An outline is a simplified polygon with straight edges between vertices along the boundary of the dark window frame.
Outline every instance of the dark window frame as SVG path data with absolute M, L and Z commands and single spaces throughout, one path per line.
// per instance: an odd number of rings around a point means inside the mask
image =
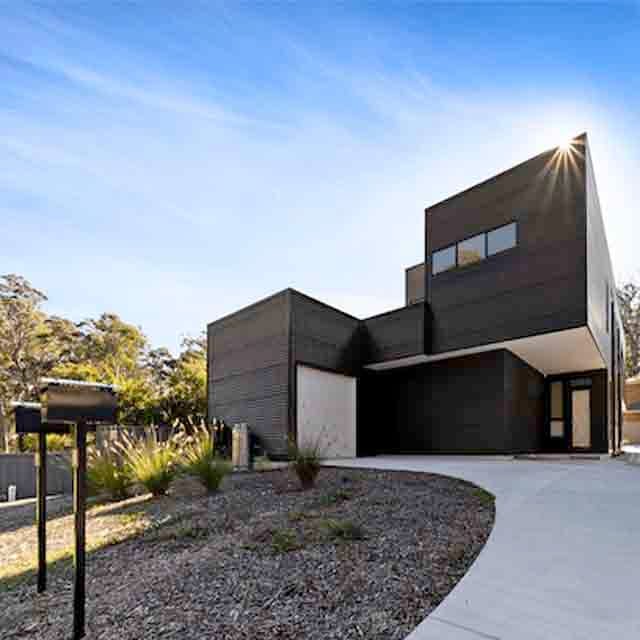
M 446 273 L 456 272 L 460 270 L 473 267 L 487 260 L 518 248 L 520 239 L 519 225 L 517 220 L 511 220 L 510 222 L 504 223 L 479 232 L 468 235 L 457 241 L 446 245 L 437 249 L 432 250 L 430 258 L 430 270 L 431 277 L 437 277 Z M 460 244 L 479 236 L 484 236 L 484 257 L 480 260 L 460 266 L 458 258 L 458 248 Z M 515 245 L 489 255 L 488 248 L 488 237 L 489 233 L 511 225 L 515 225 Z M 434 272 L 434 263 L 433 256 L 437 253 L 453 248 L 454 252 L 454 265 L 447 269 L 438 272 Z
M 445 246 L 432 252 L 431 259 L 431 273 L 433 277 L 446 273 L 454 271 L 458 269 L 457 243 L 453 243 Z M 453 249 L 454 256 L 454 260 L 453 265 L 449 268 L 434 273 L 434 254 L 442 252 L 449 249 Z
M 459 241 L 455 243 L 456 251 L 456 268 L 469 266 L 483 261 L 488 257 L 487 249 L 488 247 L 487 232 L 481 232 L 467 238 Z M 477 238 L 483 238 L 483 255 L 477 260 L 460 265 L 460 259 L 459 261 L 460 251 L 460 246 L 465 243 Z
M 486 257 L 488 258 L 505 252 L 514 249 L 518 246 L 519 242 L 519 226 L 517 220 L 512 220 L 512 221 L 495 227 L 487 230 L 485 233 L 486 235 Z M 493 253 L 489 254 L 489 234 L 498 230 L 504 228 L 511 226 L 511 225 L 515 225 L 515 243 L 514 245 Z

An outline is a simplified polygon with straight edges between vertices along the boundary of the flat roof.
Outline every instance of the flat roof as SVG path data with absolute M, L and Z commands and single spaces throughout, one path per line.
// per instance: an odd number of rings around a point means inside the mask
M 47 378 L 42 378 L 40 381 L 40 386 L 45 387 L 50 385 L 55 386 L 65 386 L 80 387 L 100 389 L 114 391 L 118 388 L 114 385 L 102 383 L 91 382 L 69 379 Z

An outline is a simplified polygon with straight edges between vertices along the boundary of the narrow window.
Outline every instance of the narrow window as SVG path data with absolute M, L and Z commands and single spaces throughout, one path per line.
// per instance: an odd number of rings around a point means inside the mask
M 514 222 L 488 232 L 487 237 L 487 254 L 490 256 L 506 250 L 515 247 L 517 243 L 517 224 Z
M 432 256 L 432 273 L 435 275 L 447 271 L 456 267 L 456 261 L 455 246 L 451 246 L 444 249 L 434 252 Z
M 458 265 L 462 266 L 480 261 L 486 257 L 485 252 L 485 234 L 481 234 L 458 243 Z
M 608 334 L 610 330 L 610 321 L 609 323 L 610 314 L 609 316 L 610 289 L 607 281 L 605 281 L 606 297 L 605 318 L 606 316 L 606 330 Z
M 552 382 L 550 386 L 551 391 L 550 414 L 550 435 L 554 438 L 560 438 L 564 436 L 564 410 L 563 384 L 562 380 L 557 382 Z

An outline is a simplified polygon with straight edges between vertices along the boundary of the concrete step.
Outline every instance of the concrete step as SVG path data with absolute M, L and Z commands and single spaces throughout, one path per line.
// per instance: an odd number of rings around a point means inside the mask
M 635 464 L 640 465 L 640 445 L 623 445 L 622 450 L 624 457 L 625 461 L 630 464 Z
M 559 453 L 557 454 L 519 454 L 512 457 L 516 460 L 533 460 L 549 462 L 587 461 L 597 461 L 609 459 L 609 454 L 590 454 L 586 453 L 582 454 L 578 453 Z

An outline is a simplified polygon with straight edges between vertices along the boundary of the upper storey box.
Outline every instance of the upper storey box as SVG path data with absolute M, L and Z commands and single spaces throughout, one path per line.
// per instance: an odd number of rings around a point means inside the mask
M 426 209 L 426 287 L 430 316 L 430 354 L 439 354 L 579 328 L 588 329 L 599 348 L 607 350 L 607 326 L 611 325 L 613 278 L 591 163 L 586 133 L 574 139 L 568 147 L 548 151 L 444 201 Z M 590 340 L 594 364 L 597 356 Z

